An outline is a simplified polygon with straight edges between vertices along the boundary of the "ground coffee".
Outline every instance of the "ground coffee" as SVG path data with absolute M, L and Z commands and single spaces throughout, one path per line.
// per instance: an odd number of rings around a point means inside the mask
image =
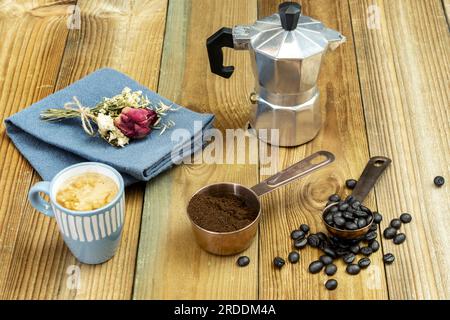
M 233 194 L 212 195 L 196 194 L 191 200 L 188 206 L 187 211 L 192 220 L 199 226 L 207 230 L 217 232 L 232 232 L 243 228 L 247 226 L 255 220 L 258 214 L 258 211 L 251 207 L 241 198 Z

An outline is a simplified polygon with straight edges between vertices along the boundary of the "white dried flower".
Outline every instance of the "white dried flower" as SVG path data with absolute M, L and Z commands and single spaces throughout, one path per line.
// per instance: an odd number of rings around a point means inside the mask
M 99 113 L 96 120 L 98 127 L 98 131 L 101 137 L 114 146 L 123 147 L 129 143 L 129 138 L 124 135 L 114 124 L 113 118 L 107 115 Z

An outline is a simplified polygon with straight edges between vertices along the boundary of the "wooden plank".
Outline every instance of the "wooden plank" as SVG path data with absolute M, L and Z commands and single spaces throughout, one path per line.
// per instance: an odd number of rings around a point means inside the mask
M 252 258 L 252 263 L 246 268 L 237 268 L 235 264 L 237 257 L 220 257 L 211 255 L 201 250 L 195 242 L 186 213 L 186 205 L 191 195 L 200 187 L 218 181 L 234 181 L 250 186 L 258 182 L 257 165 L 246 164 L 242 165 L 180 165 L 147 184 L 141 231 L 134 295 L 135 299 L 251 299 L 257 298 L 257 241 L 244 253 Z M 247 104 L 249 91 L 253 85 L 249 57 L 244 53 L 227 51 L 225 60 L 237 67 L 235 73 L 229 81 L 218 77 L 210 73 L 205 43 L 206 38 L 223 26 L 232 26 L 239 23 L 249 23 L 256 19 L 256 1 L 221 0 L 201 1 L 171 0 L 169 6 L 167 26 L 159 89 L 159 93 L 195 111 L 213 113 L 217 116 L 216 125 L 219 129 L 232 128 L 242 128 L 247 120 L 248 114 Z
M 280 169 L 285 168 L 318 150 L 328 150 L 336 154 L 336 161 L 334 165 L 263 197 L 264 214 L 260 231 L 260 267 L 259 290 L 261 299 L 387 299 L 387 291 L 381 251 L 371 256 L 372 264 L 370 268 L 353 277 L 347 275 L 342 261 L 337 262 L 338 272 L 334 277 L 339 283 L 338 289 L 330 292 L 325 289 L 324 282 L 329 278 L 323 273 L 312 275 L 307 271 L 309 263 L 317 259 L 321 253 L 317 250 L 309 248 L 302 250 L 300 262 L 296 265 L 287 264 L 282 270 L 275 270 L 272 265 L 272 261 L 275 256 L 287 257 L 293 246 L 289 234 L 302 223 L 309 224 L 313 232 L 326 231 L 320 219 L 320 213 L 326 202 L 328 196 L 336 192 L 342 194 L 346 192 L 343 187 L 345 180 L 352 177 L 358 178 L 369 158 L 364 119 L 357 73 L 351 24 L 347 1 L 320 0 L 302 1 L 304 14 L 320 20 L 327 26 L 341 32 L 347 37 L 348 41 L 334 52 L 325 57 L 319 82 L 323 119 L 323 127 L 319 134 L 312 142 L 296 148 L 280 148 Z M 277 11 L 279 1 L 259 0 L 258 17 L 267 16 Z M 375 208 L 374 194 L 370 194 L 366 202 L 369 207 Z
M 55 222 L 38 214 L 28 206 L 22 212 L 24 218 L 15 226 L 18 230 L 12 254 L 12 260 L 5 269 L 9 271 L 5 286 L 9 298 L 94 299 L 130 299 L 131 295 L 135 266 L 143 197 L 143 184 L 126 189 L 126 217 L 121 245 L 114 259 L 102 265 L 92 266 L 79 264 L 68 251 L 57 231 Z M 164 32 L 167 0 L 105 1 L 99 2 L 80 0 L 79 4 L 81 12 L 81 28 L 70 32 L 56 88 L 60 89 L 99 68 L 107 66 L 124 72 L 151 88 L 156 89 L 158 81 L 159 68 Z M 74 278 L 67 274 L 72 266 L 79 267 L 80 289 L 72 289 L 66 283 Z M 11 203 L 26 203 L 25 195 Z M 39 180 L 35 176 L 33 183 Z
M 0 4 L 0 36 L 2 43 L 0 50 L 0 117 L 1 121 L 36 101 L 40 100 L 54 91 L 68 33 L 65 13 L 70 3 L 66 1 L 26 1 L 14 2 L 10 1 Z M 12 293 L 19 284 L 17 265 L 23 262 L 24 257 L 17 256 L 20 247 L 26 247 L 29 252 L 30 265 L 40 258 L 34 255 L 34 251 L 42 250 L 42 246 L 34 242 L 33 233 L 40 232 L 41 225 L 46 223 L 44 217 L 31 213 L 27 203 L 27 194 L 33 175 L 32 168 L 14 147 L 10 140 L 6 136 L 5 126 L 1 125 L 0 133 L 0 194 L 0 299 L 13 298 Z M 61 242 L 55 242 L 52 250 L 58 254 L 61 246 Z M 48 227 L 48 233 L 54 232 L 54 227 Z M 47 233 L 41 233 L 45 239 Z M 29 281 L 26 274 L 24 281 Z
M 388 175 L 376 188 L 379 209 L 385 214 L 384 228 L 390 220 L 406 210 L 414 216 L 414 222 L 402 228 L 408 238 L 405 245 L 396 246 L 386 240 L 383 245 L 385 252 L 392 252 L 397 258 L 397 262 L 386 268 L 390 297 L 394 299 L 448 299 L 450 295 L 450 280 L 448 276 L 448 266 L 450 262 L 450 240 L 446 229 L 450 222 L 448 211 L 450 200 L 449 184 L 437 189 L 433 184 L 434 177 L 438 175 L 449 177 L 450 151 L 450 112 L 449 77 L 450 73 L 449 54 L 450 43 L 447 24 L 441 1 L 436 0 L 428 1 L 413 0 L 403 1 L 358 1 L 351 0 L 350 4 L 365 112 L 371 152 L 384 154 L 393 158 L 393 174 Z M 366 21 L 367 7 L 374 3 L 380 11 L 380 29 L 368 29 Z

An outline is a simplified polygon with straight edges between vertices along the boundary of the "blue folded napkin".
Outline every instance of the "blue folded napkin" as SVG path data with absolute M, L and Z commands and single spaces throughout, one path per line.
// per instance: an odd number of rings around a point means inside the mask
M 147 181 L 180 161 L 187 152 L 191 154 L 202 148 L 202 132 L 211 127 L 215 116 L 208 114 L 200 114 L 178 106 L 138 83 L 120 72 L 110 69 L 100 69 L 64 89 L 53 94 L 5 120 L 7 134 L 18 149 L 36 170 L 44 180 L 51 180 L 58 172 L 66 167 L 80 162 L 91 161 L 101 162 L 112 166 L 122 173 L 126 186 L 138 181 Z M 93 107 L 105 97 L 112 97 L 121 93 L 126 86 L 134 90 L 140 90 L 155 104 L 161 102 L 179 109 L 175 112 L 169 112 L 163 121 L 171 120 L 175 122 L 175 126 L 161 135 L 157 129 L 144 139 L 131 140 L 129 145 L 122 148 L 117 148 L 110 145 L 98 136 L 92 137 L 86 134 L 83 130 L 79 119 L 73 119 L 56 122 L 48 122 L 40 119 L 40 113 L 44 110 L 51 108 L 63 108 L 65 103 L 72 101 L 75 95 L 83 106 Z M 177 135 L 177 139 L 172 139 L 172 131 L 178 129 L 184 129 L 184 134 Z M 178 156 L 172 156 L 173 150 L 180 150 Z

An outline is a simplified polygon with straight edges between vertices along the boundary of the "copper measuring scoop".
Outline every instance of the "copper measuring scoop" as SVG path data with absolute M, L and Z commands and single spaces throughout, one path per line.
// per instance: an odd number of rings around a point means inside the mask
M 231 194 L 238 196 L 245 201 L 248 206 L 255 208 L 258 212 L 257 216 L 253 222 L 244 228 L 230 232 L 216 232 L 204 229 L 195 223 L 188 214 L 196 240 L 201 247 L 208 252 L 219 255 L 232 255 L 243 251 L 249 247 L 257 232 L 261 216 L 261 205 L 259 197 L 293 181 L 305 176 L 332 163 L 336 159 L 332 153 L 325 151 L 319 151 L 288 168 L 278 173 L 264 181 L 250 188 L 234 183 L 218 183 L 206 186 L 196 192 L 192 197 L 198 194 L 218 195 Z
M 389 165 L 390 165 L 391 159 L 381 156 L 377 156 L 370 159 L 359 179 L 352 193 L 353 198 L 361 203 L 362 203 L 368 194 L 374 186 L 378 179 Z M 341 239 L 357 239 L 367 234 L 373 223 L 373 215 L 371 212 L 371 221 L 365 227 L 354 230 L 345 230 L 336 228 L 331 226 L 326 222 L 325 217 L 331 207 L 335 206 L 339 202 L 335 202 L 326 206 L 322 213 L 322 219 L 329 233 Z

